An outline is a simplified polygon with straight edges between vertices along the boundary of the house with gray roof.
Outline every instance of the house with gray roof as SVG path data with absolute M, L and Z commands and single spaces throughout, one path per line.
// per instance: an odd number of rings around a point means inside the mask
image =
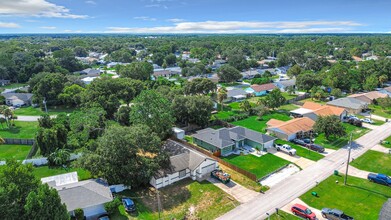
M 167 152 L 170 157 L 170 166 L 166 169 L 159 170 L 152 178 L 150 181 L 151 185 L 158 189 L 172 184 L 183 179 L 190 178 L 194 180 L 201 181 L 209 177 L 211 172 L 217 168 L 217 161 L 190 148 L 179 142 L 168 139 L 163 145 L 162 147 L 166 153 Z
M 344 97 L 346 98 L 341 98 L 333 100 L 334 101 L 327 102 L 327 105 L 339 107 L 344 108 L 351 114 L 358 114 L 362 112 L 367 109 L 368 109 L 368 103 L 352 97 Z
M 238 149 L 244 147 L 250 147 L 254 148 L 259 147 L 263 149 L 272 147 L 276 138 L 239 126 L 231 128 L 221 128 L 216 130 L 211 128 L 207 128 L 199 131 L 196 134 L 192 135 L 194 143 L 201 147 L 210 151 L 216 155 L 223 156 L 227 156 L 231 154 Z
M 33 94 L 31 93 L 3 93 L 2 96 L 4 96 L 6 105 L 11 106 L 22 106 L 26 105 L 29 106 L 32 104 L 32 100 Z
M 242 100 L 246 98 L 247 98 L 248 93 L 244 90 L 242 89 L 238 89 L 234 88 L 232 89 L 228 89 L 227 92 L 227 99 L 224 100 L 224 102 L 233 102 Z
M 81 75 L 85 75 L 89 77 L 96 77 L 100 75 L 101 71 L 102 70 L 97 69 L 93 69 L 89 68 L 78 72 L 75 72 Z
M 55 176 L 40 179 L 43 183 L 47 183 L 51 187 L 57 190 L 62 202 L 66 205 L 67 209 L 71 216 L 74 216 L 74 210 L 79 208 L 84 210 L 84 216 L 85 216 L 87 220 L 96 219 L 103 214 L 107 213 L 103 205 L 113 200 L 113 196 L 107 183 L 100 179 L 92 179 L 79 182 L 77 178 L 77 172 L 72 172 L 74 173 L 63 174 Z
M 296 79 L 288 79 L 290 80 L 285 80 L 279 81 L 274 83 L 275 86 L 277 87 L 283 92 L 287 91 L 288 86 L 289 87 L 293 87 L 295 90 L 296 86 Z

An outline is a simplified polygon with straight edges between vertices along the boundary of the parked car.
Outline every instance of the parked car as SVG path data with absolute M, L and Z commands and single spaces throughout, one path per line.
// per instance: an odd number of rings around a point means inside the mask
M 343 213 L 343 211 L 337 209 L 323 208 L 321 212 L 323 218 L 325 218 L 331 220 L 354 220 L 354 218 Z
M 293 149 L 290 145 L 286 144 L 281 145 L 277 144 L 275 144 L 275 149 L 276 147 L 277 151 L 282 151 L 287 153 L 292 156 L 295 155 L 296 155 L 296 149 Z
M 349 118 L 347 122 L 352 125 L 359 127 L 362 127 L 362 121 L 357 118 Z
M 292 142 L 299 145 L 306 147 L 308 146 L 308 142 L 307 144 L 304 140 L 300 139 L 293 139 Z
M 370 119 L 366 118 L 362 119 L 361 118 L 361 122 L 372 124 L 374 123 L 374 121 Z
M 316 215 L 310 209 L 303 205 L 299 204 L 294 204 L 291 209 L 291 210 L 293 214 L 301 217 L 305 219 L 311 220 L 315 220 L 316 219 Z
M 99 216 L 97 220 L 110 220 L 108 215 L 106 214 Z
M 325 148 L 319 145 L 315 144 L 311 144 L 307 147 L 310 149 L 317 152 L 322 153 L 325 151 Z
M 369 181 L 384 185 L 391 186 L 391 178 L 388 176 L 384 174 L 381 174 L 369 173 L 367 178 L 368 178 Z
M 126 211 L 128 212 L 132 212 L 136 211 L 136 206 L 133 200 L 129 198 L 122 198 L 122 202 L 124 206 Z

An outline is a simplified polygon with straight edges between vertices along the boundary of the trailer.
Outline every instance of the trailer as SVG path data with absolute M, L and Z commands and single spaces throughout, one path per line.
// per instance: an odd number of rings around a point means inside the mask
M 215 170 L 211 172 L 211 176 L 216 179 L 220 181 L 225 184 L 229 183 L 231 178 L 230 174 L 226 173 L 221 170 Z

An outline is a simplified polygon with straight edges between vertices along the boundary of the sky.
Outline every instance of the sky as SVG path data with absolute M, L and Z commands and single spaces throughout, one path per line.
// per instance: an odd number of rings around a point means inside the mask
M 391 0 L 266 0 L 144 0 L 0 0 L 0 33 L 138 33 L 144 33 L 148 34 L 157 33 L 391 33 Z

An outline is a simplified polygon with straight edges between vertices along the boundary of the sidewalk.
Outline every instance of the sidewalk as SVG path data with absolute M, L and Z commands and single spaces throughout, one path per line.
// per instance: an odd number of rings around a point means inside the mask
M 365 128 L 371 129 L 372 130 L 378 127 L 378 126 L 367 123 L 362 123 L 362 126 Z
M 241 203 L 245 203 L 251 200 L 256 197 L 256 196 L 260 194 L 256 192 L 248 189 L 231 180 L 228 184 L 224 184 L 216 179 L 209 177 L 207 180 L 225 192 L 233 197 L 238 201 Z
M 296 156 L 291 156 L 283 152 L 279 151 L 278 152 L 275 148 L 272 148 L 268 149 L 268 152 L 274 155 L 291 162 L 294 163 L 303 169 L 304 169 L 309 166 L 310 166 L 315 163 L 315 162 L 306 158 L 295 155 Z
M 367 177 L 370 172 L 362 170 L 360 170 L 350 165 L 349 164 L 348 175 L 353 176 L 364 179 L 367 179 Z M 341 173 L 345 174 L 346 170 L 346 164 L 338 170 Z
M 389 154 L 391 149 L 391 148 L 387 148 L 381 145 L 378 144 L 376 145 L 372 148 L 370 149 L 372 150 L 380 152 Z

